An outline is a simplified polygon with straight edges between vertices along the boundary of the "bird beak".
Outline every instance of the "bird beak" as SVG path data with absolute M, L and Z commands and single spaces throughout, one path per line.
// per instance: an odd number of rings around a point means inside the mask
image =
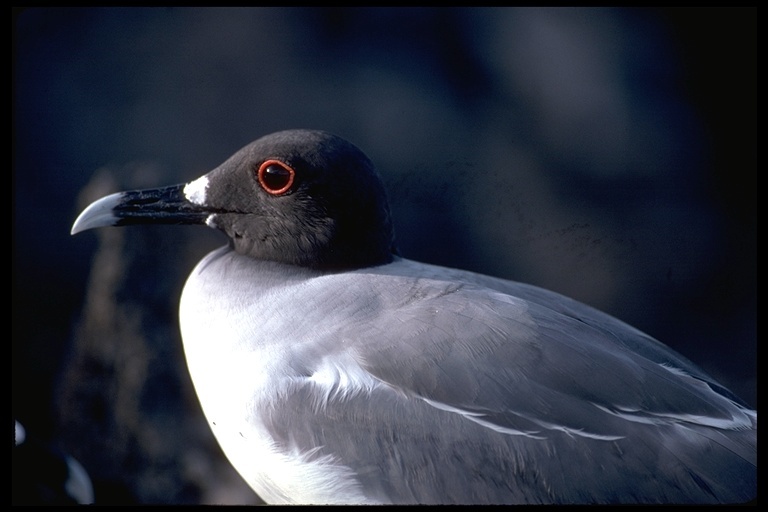
M 115 193 L 104 197 L 90 204 L 76 219 L 71 230 L 72 235 L 90 229 L 108 226 L 120 226 L 136 224 L 204 224 L 209 215 L 213 212 L 189 201 L 184 192 L 186 184 L 182 184 L 162 188 L 128 191 Z

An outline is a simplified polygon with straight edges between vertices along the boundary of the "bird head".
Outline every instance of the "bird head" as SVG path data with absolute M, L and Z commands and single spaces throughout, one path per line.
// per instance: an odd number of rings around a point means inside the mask
M 148 223 L 163 224 L 203 224 L 226 233 L 235 252 L 254 258 L 316 268 L 357 268 L 388 263 L 396 252 L 392 222 L 383 184 L 372 163 L 362 151 L 348 141 L 326 132 L 309 130 L 287 130 L 267 135 L 245 146 L 212 171 L 188 183 L 161 188 L 118 192 L 95 201 L 82 212 L 72 227 L 72 234 L 98 227 Z

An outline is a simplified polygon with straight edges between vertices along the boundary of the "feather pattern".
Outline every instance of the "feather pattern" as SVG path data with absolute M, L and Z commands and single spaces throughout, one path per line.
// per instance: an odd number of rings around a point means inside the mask
M 265 464 L 246 466 L 259 469 L 243 475 L 256 490 L 278 502 L 427 503 L 606 503 L 628 500 L 667 503 L 749 500 L 755 481 L 729 481 L 722 468 L 734 468 L 734 475 L 757 463 L 753 448 L 757 414 L 708 385 L 712 380 L 687 361 L 649 337 L 611 317 L 562 296 L 530 286 L 399 259 L 387 265 L 345 273 L 293 269 L 288 280 L 281 264 L 248 259 L 224 247 L 205 258 L 193 273 L 182 296 L 182 323 L 189 368 L 196 383 L 216 383 L 208 390 L 197 387 L 204 410 L 228 457 L 265 457 Z M 222 385 L 230 397 L 233 382 L 251 384 L 240 392 L 241 407 L 222 407 Z M 260 335 L 227 332 L 227 326 L 243 324 L 257 316 Z M 227 447 L 231 427 L 250 431 L 243 446 Z M 193 310 L 198 294 L 206 295 L 209 311 Z M 298 301 L 303 315 L 288 317 Z M 301 493 L 290 487 L 301 480 Z M 251 356 L 243 359 L 243 345 Z

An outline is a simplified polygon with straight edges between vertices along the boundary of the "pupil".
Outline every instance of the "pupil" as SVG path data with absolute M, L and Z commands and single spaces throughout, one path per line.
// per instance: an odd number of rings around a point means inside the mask
M 265 185 L 272 190 L 279 190 L 285 186 L 290 178 L 290 173 L 285 169 L 277 165 L 269 165 L 264 171 L 263 178 Z

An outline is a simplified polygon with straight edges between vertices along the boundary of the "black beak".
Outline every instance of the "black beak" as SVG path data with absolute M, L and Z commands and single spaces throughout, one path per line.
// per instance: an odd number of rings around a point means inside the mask
M 204 224 L 207 217 L 213 212 L 191 202 L 186 197 L 184 193 L 185 184 L 160 188 L 129 191 L 115 193 L 104 197 L 90 204 L 76 219 L 71 230 L 71 235 L 93 228 L 109 226 L 121 226 L 137 224 Z

